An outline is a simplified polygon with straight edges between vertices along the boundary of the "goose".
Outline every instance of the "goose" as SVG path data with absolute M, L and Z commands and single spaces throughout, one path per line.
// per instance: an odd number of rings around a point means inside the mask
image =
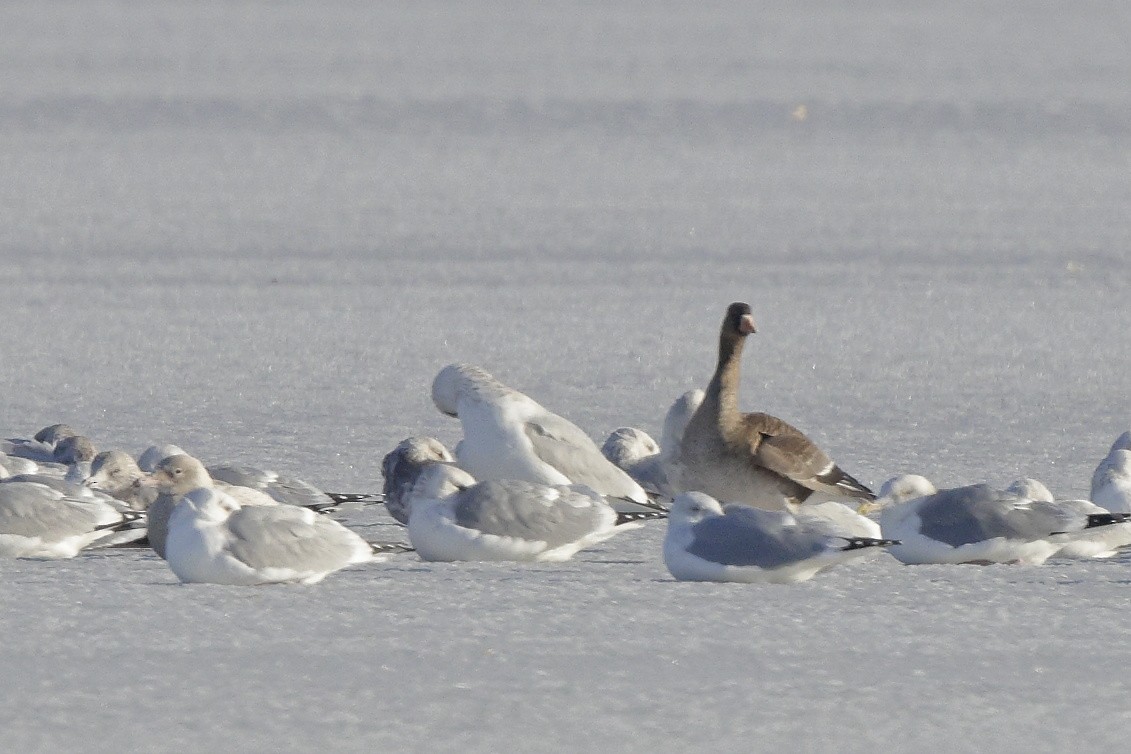
M 790 503 L 803 503 L 816 492 L 835 499 L 874 500 L 874 493 L 839 467 L 814 443 L 799 430 L 779 418 L 763 413 L 743 413 L 737 408 L 742 350 L 747 336 L 757 331 L 749 305 L 734 302 L 728 308 L 720 330 L 718 363 L 702 402 L 691 417 L 683 434 L 677 456 L 673 459 L 671 477 L 676 490 L 701 491 L 715 498 L 778 511 Z

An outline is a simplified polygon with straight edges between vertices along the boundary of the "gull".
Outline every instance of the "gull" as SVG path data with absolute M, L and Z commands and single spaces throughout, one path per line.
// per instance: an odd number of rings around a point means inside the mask
M 81 550 L 124 530 L 135 527 L 138 514 L 124 513 L 108 503 L 94 499 L 77 499 L 49 486 L 29 481 L 8 481 L 0 485 L 0 555 L 11 557 L 50 558 L 72 558 Z
M 1123 448 L 1116 448 L 1100 463 L 1094 476 L 1091 492 L 1092 501 L 1103 508 L 1114 513 L 1124 513 L 1131 512 L 1131 450 Z
M 478 480 L 515 479 L 547 485 L 585 484 L 604 497 L 622 499 L 629 509 L 654 509 L 659 507 L 650 501 L 644 489 L 627 474 L 606 459 L 589 436 L 570 421 L 546 409 L 529 397 L 503 384 L 481 368 L 466 364 L 452 364 L 440 370 L 432 385 L 432 399 L 441 412 L 459 419 L 465 435 L 454 451 L 458 464 Z
M 613 431 L 602 446 L 602 453 L 607 459 L 626 472 L 652 496 L 670 500 L 675 494 L 668 477 L 668 469 L 674 455 L 678 450 L 686 426 L 705 395 L 703 390 L 695 389 L 680 396 L 669 409 L 665 417 L 661 439 L 659 443 L 642 430 L 630 427 L 622 427 Z
M 401 524 L 407 524 L 409 519 L 409 495 L 413 485 L 425 467 L 435 463 L 443 463 L 454 464 L 455 459 L 445 446 L 435 438 L 415 436 L 404 439 L 382 459 L 382 470 L 384 478 L 383 501 L 390 515 Z
M 601 495 L 585 485 L 548 485 L 521 480 L 493 480 L 478 482 L 467 472 L 451 464 L 433 463 L 423 469 L 409 496 L 408 532 L 411 543 L 422 559 L 433 561 L 565 561 L 582 549 L 603 541 L 621 532 L 642 526 L 637 522 L 618 523 L 618 514 Z
M 1040 564 L 1072 542 L 1093 537 L 1099 527 L 1107 527 L 1129 519 L 1128 514 L 1113 514 L 1100 511 L 1088 501 L 1063 501 L 1033 500 L 1011 491 L 998 490 L 984 483 L 939 491 L 922 476 L 909 475 L 888 480 L 875 504 L 880 508 L 880 523 L 884 536 L 900 539 L 902 543 L 891 548 L 892 555 L 906 564 L 946 563 L 984 565 L 994 563 Z
M 683 581 L 699 581 L 789 583 L 801 582 L 830 567 L 873 554 L 880 548 L 898 544 L 891 540 L 853 536 L 842 531 L 829 519 L 800 519 L 784 511 L 769 511 L 738 504 L 723 505 L 711 496 L 697 491 L 678 495 L 673 502 L 663 549 L 664 562 L 673 578 Z
M 872 500 L 875 496 L 870 490 L 839 467 L 814 443 L 799 430 L 779 418 L 763 413 L 741 413 L 738 407 L 741 357 L 746 337 L 757 331 L 749 305 L 739 302 L 729 305 L 720 329 L 718 363 L 704 398 L 687 425 L 669 474 L 676 490 L 704 492 L 719 499 L 774 510 L 783 509 L 787 503 L 802 503 L 815 493 L 842 499 Z
M 351 565 L 385 559 L 361 537 L 334 520 L 302 507 L 289 505 L 243 506 L 232 496 L 220 490 L 201 487 L 190 491 L 177 502 L 169 521 L 165 552 L 166 561 L 179 580 L 186 583 L 206 583 L 236 585 L 253 585 L 273 583 L 315 584 L 331 573 Z M 158 475 L 168 469 L 166 459 L 158 468 Z
M 1083 559 L 1096 558 L 1108 558 L 1117 554 L 1120 548 L 1131 545 L 1131 523 L 1115 523 L 1109 526 L 1098 526 L 1090 528 L 1079 538 L 1068 542 L 1056 553 L 1056 557 L 1062 557 Z M 1012 483 L 1006 491 L 1032 500 L 1053 503 L 1055 498 L 1045 485 L 1039 481 L 1031 478 L 1021 478 Z M 1109 512 L 1091 501 L 1075 500 L 1069 502 L 1082 513 L 1103 514 Z

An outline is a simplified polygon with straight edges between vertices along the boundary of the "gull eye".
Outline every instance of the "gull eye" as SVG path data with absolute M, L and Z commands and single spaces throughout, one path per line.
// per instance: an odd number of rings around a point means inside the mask
M 183 469 L 178 467 L 174 469 L 174 473 L 175 475 L 179 475 L 183 473 Z

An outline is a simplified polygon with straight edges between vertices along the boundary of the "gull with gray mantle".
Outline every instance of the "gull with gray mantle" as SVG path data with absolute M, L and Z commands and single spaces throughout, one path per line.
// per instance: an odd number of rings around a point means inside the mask
M 799 430 L 779 418 L 763 413 L 741 413 L 738 406 L 742 349 L 747 337 L 757 331 L 749 306 L 742 302 L 729 305 L 720 329 L 718 363 L 702 402 L 689 421 L 668 474 L 673 486 L 679 491 L 702 491 L 715 498 L 779 511 L 789 503 L 803 503 L 816 493 L 825 498 L 871 500 L 875 497 L 870 490 L 839 467 L 814 443 Z
M 1131 512 L 1131 432 L 1124 432 L 1113 444 L 1109 453 L 1098 465 L 1093 474 L 1090 497 L 1093 502 L 1112 512 Z
M 47 485 L 28 481 L 14 481 L 0 484 L 0 556 L 36 558 L 71 558 L 84 548 L 108 540 L 121 532 L 139 527 L 137 520 L 141 514 L 120 511 L 108 502 L 93 498 L 77 499 Z
M 611 462 L 626 472 L 651 495 L 671 501 L 675 494 L 668 479 L 668 468 L 675 453 L 678 449 L 687 424 L 704 397 L 703 390 L 694 389 L 680 396 L 669 409 L 665 417 L 660 444 L 644 431 L 633 427 L 623 427 L 615 429 L 606 440 L 601 449 L 603 455 Z
M 618 523 L 623 517 L 636 517 L 633 513 L 618 514 L 601 495 L 585 485 L 548 485 L 520 480 L 494 480 L 478 482 L 464 470 L 447 463 L 433 463 L 423 468 L 409 495 L 408 535 L 421 559 L 432 561 L 565 561 L 581 549 L 597 544 L 619 533 L 643 525 L 633 521 Z
M 723 505 L 711 496 L 698 492 L 679 494 L 673 502 L 663 549 L 664 563 L 676 580 L 758 583 L 795 583 L 807 580 L 822 570 L 875 554 L 880 548 L 898 544 L 892 540 L 855 536 L 843 530 L 834 522 L 817 517 L 802 519 L 783 511 L 769 511 L 738 504 Z
M 880 523 L 884 537 L 898 538 L 902 543 L 889 551 L 904 564 L 1040 564 L 1069 544 L 1094 537 L 1108 528 L 1128 520 L 1131 515 L 1109 513 L 1087 501 L 1073 500 L 1055 502 L 1031 499 L 1015 491 L 1004 491 L 982 484 L 938 491 L 927 479 L 917 475 L 903 475 L 885 482 L 875 506 L 880 508 Z
M 622 470 L 607 460 L 590 437 L 570 421 L 546 409 L 529 397 L 501 383 L 483 369 L 469 364 L 452 364 L 440 370 L 432 385 L 432 400 L 442 413 L 459 418 L 465 435 L 455 448 L 455 456 L 460 466 L 481 481 L 512 479 L 547 485 L 585 484 L 611 501 L 618 510 L 637 511 L 663 508 L 650 500 L 644 489 Z
M 1108 558 L 1118 554 L 1119 550 L 1131 544 L 1131 521 L 1088 528 L 1083 535 L 1065 543 L 1061 549 L 1056 552 L 1055 557 L 1084 559 L 1099 558 Z M 1031 500 L 1052 503 L 1056 502 L 1054 496 L 1044 484 L 1032 478 L 1021 478 L 1011 484 L 1005 491 Z M 1081 512 L 1095 514 L 1104 514 L 1106 510 L 1090 501 L 1062 501 L 1070 503 Z
M 384 479 L 383 494 L 383 501 L 390 515 L 399 523 L 407 525 L 409 518 L 409 496 L 413 485 L 425 467 L 435 463 L 454 463 L 455 459 L 444 445 L 435 438 L 417 436 L 404 439 L 382 459 L 382 471 Z

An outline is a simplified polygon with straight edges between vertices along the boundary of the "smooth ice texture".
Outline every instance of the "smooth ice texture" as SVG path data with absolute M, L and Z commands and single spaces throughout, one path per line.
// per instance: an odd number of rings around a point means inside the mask
M 1086 497 L 1093 469 L 1130 422 L 1131 86 L 1128 10 L 1116 2 L 641 3 L 217 2 L 213 3 L 11 2 L 0 8 L 0 413 L 6 438 L 64 421 L 105 450 L 174 442 L 206 461 L 264 465 L 331 491 L 379 492 L 381 458 L 403 438 L 428 434 L 453 447 L 461 431 L 433 407 L 428 389 L 439 368 L 458 360 L 479 364 L 600 439 L 620 425 L 657 434 L 675 396 L 707 383 L 715 364 L 719 315 L 730 301 L 749 301 L 759 325 L 743 356 L 742 410 L 768 412 L 795 424 L 866 485 L 912 471 L 948 487 L 1035 476 L 1064 498 Z M 95 551 L 66 562 L 0 560 L 1 717 L 6 750 L 165 751 L 754 751 L 1096 751 L 1126 746 L 1131 626 L 1128 559 L 1047 562 L 1043 567 L 904 567 L 885 554 L 790 587 L 672 582 L 659 556 L 665 525 L 655 521 L 559 564 L 422 563 L 410 554 L 341 571 L 314 587 L 181 586 L 160 558 L 140 551 Z M 369 540 L 402 538 L 386 512 L 370 507 L 345 517 Z

